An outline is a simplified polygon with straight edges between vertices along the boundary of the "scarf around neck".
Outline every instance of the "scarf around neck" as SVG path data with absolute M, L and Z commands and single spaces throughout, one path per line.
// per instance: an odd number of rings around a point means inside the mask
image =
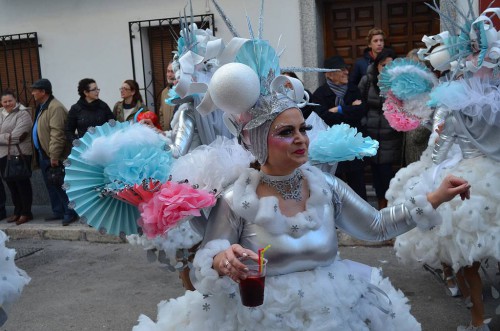
M 327 79 L 327 83 L 330 88 L 334 93 L 336 95 L 335 106 L 344 106 L 344 97 L 347 91 L 348 86 L 347 84 L 343 85 L 334 84 L 334 83 Z

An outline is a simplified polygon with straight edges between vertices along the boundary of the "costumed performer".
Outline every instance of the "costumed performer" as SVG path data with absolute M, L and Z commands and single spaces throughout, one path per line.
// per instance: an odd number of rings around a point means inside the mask
M 214 107 L 225 111 L 226 124 L 233 129 L 242 145 L 250 151 L 257 161 L 254 166 L 243 171 L 232 185 L 225 188 L 216 206 L 211 210 L 202 243 L 194 258 L 191 278 L 197 291 L 187 291 L 184 296 L 159 303 L 157 323 L 142 315 L 134 330 L 195 330 L 206 329 L 229 330 L 421 330 L 420 325 L 410 313 L 406 298 L 373 268 L 339 258 L 336 227 L 357 238 L 372 241 L 384 241 L 418 226 L 429 228 L 439 222 L 439 216 L 434 209 L 459 194 L 464 200 L 469 194 L 469 185 L 465 180 L 449 175 L 436 191 L 431 191 L 424 187 L 412 192 L 404 203 L 378 211 L 357 195 L 342 181 L 307 163 L 309 143 L 308 129 L 298 105 L 304 96 L 303 87 L 297 80 L 275 75 L 280 71 L 277 54 L 262 38 L 242 41 L 235 59 L 241 63 L 226 63 L 215 72 L 205 97 L 213 101 Z M 258 260 L 257 250 L 272 244 L 266 256 L 268 260 L 264 304 L 250 309 L 241 304 L 237 283 L 246 277 L 245 267 L 238 259 L 244 257 Z M 294 94 L 289 97 L 279 93 L 277 89 L 286 79 L 294 84 Z M 333 143 L 323 148 L 329 150 L 335 149 Z
M 354 193 L 345 183 L 307 164 L 308 139 L 302 114 L 293 101 L 281 95 L 269 95 L 261 98 L 253 111 L 261 113 L 252 119 L 260 124 L 242 131 L 241 136 L 249 143 L 248 148 L 262 165 L 260 170 L 250 168 L 241 175 L 231 188 L 227 189 L 210 216 L 202 245 L 195 257 L 192 278 L 197 291 L 189 292 L 183 297 L 160 304 L 157 325 L 143 315 L 134 330 L 197 330 L 205 328 L 223 330 L 268 330 L 272 328 L 283 330 L 420 330 L 420 325 L 410 314 L 406 298 L 376 272 L 356 273 L 348 262 L 337 258 L 336 226 L 355 237 L 365 240 L 387 240 L 420 224 L 428 224 L 436 215 L 433 209 L 458 194 L 467 195 L 469 186 L 465 181 L 450 175 L 434 193 L 423 192 L 410 198 L 406 203 L 378 211 Z M 245 266 L 237 259 L 244 256 L 257 260 L 257 249 L 271 243 L 273 248 L 267 252 L 268 266 L 264 305 L 253 309 L 242 306 L 236 286 L 238 281 L 246 277 Z M 372 289 L 373 284 L 386 294 L 382 295 Z
M 16 266 L 14 261 L 16 253 L 14 249 L 7 248 L 5 244 L 8 239 L 7 235 L 2 231 L 0 229 L 0 326 L 4 325 L 7 320 L 7 311 L 11 306 L 19 297 L 25 285 L 29 283 L 31 279 L 26 273 L 26 272 Z
M 499 113 L 500 107 L 499 76 L 500 40 L 491 18 L 492 14 L 499 16 L 500 8 L 489 8 L 478 17 L 462 16 L 467 18 L 466 24 L 458 29 L 458 33 L 446 31 L 439 35 L 430 37 L 423 36 L 427 47 L 422 53 L 430 59 L 432 66 L 439 70 L 450 69 L 452 77 L 459 77 L 461 79 L 442 83 L 431 92 L 431 104 L 438 107 L 438 111 L 443 113 L 443 127 L 435 146 L 433 153 L 434 166 L 416 178 L 409 181 L 407 185 L 411 187 L 418 182 L 431 186 L 438 182 L 448 173 L 453 173 L 469 181 L 474 186 L 474 194 L 469 202 L 458 204 L 453 201 L 437 209 L 443 218 L 443 223 L 433 231 L 434 238 L 429 238 L 425 235 L 419 235 L 426 240 L 415 241 L 404 238 L 396 244 L 397 253 L 403 260 L 412 258 L 424 263 L 432 263 L 438 260 L 443 261 L 452 266 L 455 271 L 462 270 L 466 283 L 459 282 L 460 290 L 469 303 L 471 310 L 471 321 L 469 325 L 459 326 L 456 330 L 490 330 L 488 323 L 491 319 L 485 319 L 481 277 L 479 273 L 481 262 L 487 259 L 500 259 L 500 220 L 497 206 L 500 196 L 493 188 L 498 185 L 500 150 L 498 146 L 500 119 Z M 458 153 L 453 152 L 454 145 L 459 147 Z M 436 9 L 442 18 L 447 16 Z M 452 21 L 451 27 L 457 27 Z

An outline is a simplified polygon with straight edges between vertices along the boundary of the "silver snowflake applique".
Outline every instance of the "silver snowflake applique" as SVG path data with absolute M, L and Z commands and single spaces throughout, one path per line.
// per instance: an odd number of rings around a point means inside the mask
M 209 311 L 210 309 L 210 304 L 206 303 L 203 305 L 203 310 L 205 311 Z
M 409 200 L 411 203 L 416 204 L 416 201 L 414 197 L 411 197 Z
M 321 309 L 321 313 L 325 314 L 329 314 L 330 312 L 330 308 L 325 306 L 326 307 L 322 307 Z
M 291 229 L 293 233 L 298 232 L 299 228 L 299 226 L 297 225 L 292 225 Z
M 422 208 L 418 208 L 417 207 L 416 212 L 418 215 L 423 215 L 424 212 Z
M 332 272 L 329 272 L 328 275 L 330 279 L 334 279 L 335 277 Z
M 248 201 L 244 201 L 243 203 L 242 201 L 242 206 L 244 209 L 248 209 L 250 207 L 250 203 Z
M 298 296 L 301 298 L 305 297 L 304 296 L 304 292 L 302 290 L 298 290 Z
M 248 186 L 251 182 L 251 179 L 248 177 L 245 182 Z

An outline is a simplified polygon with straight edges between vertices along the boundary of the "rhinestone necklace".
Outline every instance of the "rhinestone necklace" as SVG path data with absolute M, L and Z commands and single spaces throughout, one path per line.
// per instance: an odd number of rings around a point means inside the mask
M 272 176 L 266 174 L 261 171 L 261 182 L 277 190 L 281 195 L 284 200 L 293 199 L 297 201 L 302 201 L 302 181 L 303 177 L 302 172 L 297 168 L 292 174 L 284 176 Z

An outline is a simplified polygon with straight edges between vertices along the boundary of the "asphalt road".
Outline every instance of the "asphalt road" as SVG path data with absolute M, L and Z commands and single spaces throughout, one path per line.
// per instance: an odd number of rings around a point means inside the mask
M 27 271 L 32 278 L 31 283 L 24 290 L 21 298 L 12 308 L 7 322 L 0 331 L 16 331 L 129 330 L 134 326 L 139 315 L 143 313 L 151 317 L 156 317 L 156 306 L 162 300 L 178 296 L 183 293 L 180 281 L 176 274 L 164 271 L 159 263 L 148 263 L 144 250 L 125 244 L 102 244 L 78 241 L 46 240 L 42 241 L 28 240 L 9 241 L 8 246 L 18 249 L 18 256 L 27 255 L 16 260 L 17 265 Z M 390 247 L 359 247 L 341 247 L 341 256 L 383 268 L 385 276 L 389 276 L 395 286 L 400 288 L 410 299 L 413 314 L 422 324 L 424 331 L 454 331 L 458 325 L 468 323 L 470 316 L 461 299 L 448 297 L 445 293 L 444 287 L 428 272 L 420 267 L 399 266 Z M 491 279 L 484 284 L 484 294 L 488 316 L 494 316 L 494 311 L 500 303 L 500 299 L 494 300 L 489 289 L 492 282 L 499 288 L 500 277 L 496 275 L 496 264 L 487 269 Z M 490 324 L 491 330 L 500 330 L 500 317 L 496 316 Z

